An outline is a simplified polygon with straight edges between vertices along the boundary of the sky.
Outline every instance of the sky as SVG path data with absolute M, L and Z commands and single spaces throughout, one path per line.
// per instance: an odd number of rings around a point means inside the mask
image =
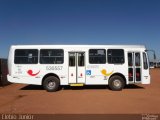
M 83 44 L 92 45 L 111 44 L 115 45 L 119 44 L 140 45 L 145 45 L 149 49 L 155 50 L 158 59 L 160 59 L 160 0 L 0 0 L 0 58 L 7 58 L 10 45 L 35 44 Z

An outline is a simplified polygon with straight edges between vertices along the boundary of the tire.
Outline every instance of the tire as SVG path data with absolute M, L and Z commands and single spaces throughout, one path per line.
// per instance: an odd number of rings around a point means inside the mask
M 58 78 L 53 76 L 50 76 L 46 78 L 43 82 L 43 86 L 45 90 L 49 92 L 53 92 L 57 91 L 60 85 L 60 82 Z
M 112 77 L 111 77 L 109 81 L 109 85 L 110 89 L 116 91 L 120 91 L 124 88 L 125 84 L 125 82 L 123 78 L 117 75 L 116 75 Z

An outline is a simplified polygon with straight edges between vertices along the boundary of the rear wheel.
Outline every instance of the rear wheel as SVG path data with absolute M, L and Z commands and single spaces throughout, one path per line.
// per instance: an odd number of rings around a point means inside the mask
M 116 76 L 111 77 L 109 81 L 109 85 L 110 89 L 114 90 L 115 91 L 119 91 L 123 89 L 125 85 L 125 82 L 123 78 L 119 76 L 116 75 Z
M 51 76 L 47 77 L 43 82 L 43 85 L 44 89 L 48 91 L 49 92 L 53 92 L 57 91 L 60 85 L 60 82 L 58 78 L 53 76 Z

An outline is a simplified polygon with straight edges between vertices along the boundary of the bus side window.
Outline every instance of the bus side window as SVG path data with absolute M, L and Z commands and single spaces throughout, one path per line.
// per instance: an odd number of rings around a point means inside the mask
M 14 63 L 17 64 L 37 64 L 38 62 L 38 50 L 36 49 L 17 49 L 15 50 Z
M 106 64 L 106 50 L 104 49 L 89 49 L 89 63 L 92 64 Z
M 107 53 L 108 61 L 109 64 L 123 64 L 124 62 L 124 50 L 122 49 L 108 49 Z
M 40 63 L 43 64 L 63 64 L 64 60 L 64 51 L 61 49 L 41 49 L 40 52 Z

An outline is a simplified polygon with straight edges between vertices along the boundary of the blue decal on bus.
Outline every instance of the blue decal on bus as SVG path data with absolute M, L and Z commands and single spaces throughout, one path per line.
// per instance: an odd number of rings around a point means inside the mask
M 86 70 L 86 75 L 91 75 L 91 70 Z

